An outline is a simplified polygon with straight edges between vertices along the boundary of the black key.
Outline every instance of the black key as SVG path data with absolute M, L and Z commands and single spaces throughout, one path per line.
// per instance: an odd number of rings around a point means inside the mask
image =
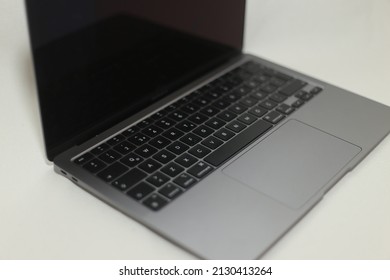
M 273 93 L 277 88 L 278 87 L 272 84 L 269 84 L 264 86 L 261 89 L 261 91 L 270 94 L 268 93 Z
M 146 127 L 152 123 L 153 121 L 153 119 L 152 118 L 148 118 L 148 119 L 143 120 L 137 124 L 137 127 L 141 128 L 141 129 Z
M 214 129 L 218 129 L 222 127 L 227 123 L 217 118 L 212 118 L 212 119 L 206 122 L 205 124 Z
M 232 92 L 224 96 L 224 100 L 231 103 L 235 102 L 241 98 L 242 96 L 241 94 L 234 92 Z
M 309 93 L 316 94 L 317 94 L 321 92 L 322 90 L 323 89 L 319 87 L 315 87 L 309 91 L 311 92 Z
M 179 130 L 175 128 L 172 128 L 162 134 L 164 136 L 169 139 L 173 141 L 178 139 L 183 135 L 185 134 Z
M 147 144 L 144 145 L 134 151 L 136 153 L 141 156 L 145 158 L 147 158 L 151 156 L 157 152 L 157 149 Z
M 264 114 L 268 112 L 269 111 L 261 107 L 255 107 L 251 109 L 248 112 L 251 114 L 255 115 L 256 117 L 260 117 L 264 115 Z
M 275 93 L 271 95 L 270 96 L 269 98 L 274 101 L 278 103 L 280 103 L 287 99 L 288 98 L 284 95 L 277 93 Z
M 152 119 L 157 120 L 165 116 L 167 113 L 165 110 L 161 110 L 155 113 L 155 114 L 151 116 Z
M 186 153 L 176 159 L 176 160 L 174 161 L 187 168 L 194 164 L 197 160 L 196 158 Z
M 169 177 L 168 177 L 160 172 L 157 172 L 155 173 L 147 179 L 148 182 L 157 187 L 159 187 L 163 185 L 164 184 L 169 181 Z
M 302 106 L 304 103 L 304 101 L 299 99 L 297 100 L 293 103 L 292 102 L 292 107 L 298 108 Z
M 204 145 L 211 149 L 215 149 L 219 147 L 219 146 L 223 144 L 224 143 L 220 140 L 213 136 L 209 136 L 208 138 L 201 142 Z
M 83 167 L 92 173 L 95 173 L 101 170 L 107 166 L 105 163 L 98 159 L 92 159 L 92 160 L 85 164 Z
M 128 171 L 128 168 L 124 165 L 118 162 L 116 162 L 102 171 L 97 174 L 97 176 L 107 182 L 111 181 L 118 177 L 127 171 Z
M 93 155 L 91 153 L 87 153 L 85 154 L 84 154 L 80 156 L 74 160 L 74 163 L 81 165 L 85 164 L 87 162 L 93 158 Z
M 207 120 L 208 120 L 208 117 L 205 116 L 199 113 L 197 113 L 193 115 L 188 118 L 188 120 L 189 120 L 194 123 L 199 124 L 201 124 Z
M 313 96 L 313 94 L 309 92 L 305 92 L 301 97 L 304 101 L 309 101 Z
M 115 150 L 123 155 L 126 155 L 137 147 L 127 141 L 124 141 L 114 147 L 114 151 Z
M 279 92 L 287 96 L 290 96 L 296 92 L 300 89 L 304 87 L 307 83 L 297 79 L 295 79 L 290 83 L 283 87 Z
M 227 125 L 226 124 L 226 128 L 227 128 L 237 133 L 245 129 L 246 127 L 246 125 L 245 125 L 240 122 L 236 121 L 233 121 Z
M 213 135 L 225 141 L 229 140 L 231 138 L 236 134 L 232 132 L 225 128 L 223 128 L 219 130 Z
M 179 155 L 183 153 L 190 148 L 186 145 L 178 141 L 176 141 L 167 147 L 168 150 L 177 155 Z
M 234 113 L 229 111 L 224 111 L 217 115 L 217 116 L 223 120 L 227 122 L 231 121 L 232 120 L 237 117 L 237 114 Z
M 136 186 L 126 194 L 137 200 L 141 200 L 142 199 L 151 193 L 155 190 L 155 188 L 144 182 L 142 182 Z
M 257 138 L 263 134 L 272 127 L 272 125 L 262 120 L 259 120 L 253 124 L 230 141 L 226 143 L 210 154 L 203 160 L 215 166 L 219 166 L 220 165 L 239 151 L 244 147 Z
M 200 107 L 192 103 L 190 104 L 188 104 L 182 108 L 180 109 L 186 112 L 187 113 L 191 114 L 197 112 L 200 108 Z
M 262 83 L 257 80 L 252 80 L 247 82 L 246 81 L 245 85 L 250 88 L 253 89 L 261 85 L 261 84 Z
M 179 187 L 172 183 L 169 183 L 167 184 L 158 192 L 167 198 L 172 200 L 173 199 L 177 197 L 184 192 L 179 188 Z
M 117 179 L 113 182 L 112 183 L 113 186 L 122 190 L 125 190 L 133 186 L 139 182 L 147 176 L 147 174 L 140 170 L 136 168 L 134 168 L 118 179 Z
M 228 109 L 236 114 L 240 114 L 246 111 L 247 109 L 247 107 L 243 105 L 239 104 L 235 104 L 231 106 Z
M 162 166 L 161 164 L 156 161 L 152 159 L 147 159 L 147 160 L 140 164 L 138 167 L 148 173 L 152 173 L 154 172 Z
M 108 150 L 99 156 L 99 160 L 100 159 L 109 164 L 110 164 L 118 160 L 121 156 L 120 154 L 112 150 Z
M 193 102 L 197 105 L 201 107 L 203 107 L 207 105 L 211 102 L 209 99 L 202 97 L 195 99 Z
M 139 156 L 133 153 L 130 153 L 130 154 L 126 156 L 122 159 L 121 158 L 121 162 L 125 164 L 130 167 L 135 167 L 135 166 L 143 161 L 143 159 Z
M 134 126 L 135 127 L 131 127 L 126 130 L 122 132 L 122 136 L 123 135 L 126 137 L 130 137 L 132 136 L 139 131 L 139 128 Z
M 260 91 L 256 91 L 251 94 L 249 96 L 255 99 L 260 100 L 264 99 L 267 95 L 266 93 Z
M 177 164 L 173 162 L 170 163 L 161 169 L 162 172 L 171 177 L 175 177 L 181 173 L 184 169 L 184 168 Z
M 175 112 L 174 112 L 169 115 L 170 118 L 178 122 L 179 122 L 185 119 L 188 115 L 186 113 L 182 112 L 179 110 Z
M 98 155 L 106 151 L 110 148 L 108 144 L 103 143 L 91 150 L 91 153 L 95 155 Z
M 162 129 L 154 125 L 152 125 L 142 131 L 142 133 L 143 133 L 148 136 L 152 138 L 160 134 L 161 132 L 162 134 Z
M 149 143 L 149 144 L 158 149 L 161 149 L 165 147 L 172 142 L 166 138 L 162 136 L 157 136 L 156 138 L 152 139 Z
M 212 105 L 219 109 L 226 109 L 229 105 L 230 107 L 231 103 L 222 99 L 220 100 L 219 100 L 213 103 Z
M 199 144 L 189 150 L 188 152 L 193 155 L 199 158 L 202 158 L 211 152 L 211 150 L 207 148 L 202 145 Z
M 151 209 L 151 210 L 156 211 L 160 210 L 163 207 L 169 202 L 159 194 L 153 194 L 147 198 L 143 203 L 145 205 Z
M 282 104 L 276 109 L 279 113 L 280 112 L 287 115 L 291 114 L 294 110 L 295 109 L 291 107 L 286 104 Z
M 175 155 L 170 152 L 166 150 L 162 150 L 153 156 L 153 158 L 160 162 L 164 164 L 168 163 L 170 161 L 175 158 Z
M 280 87 L 286 83 L 286 80 L 284 79 L 282 79 L 275 77 L 271 79 L 270 83 L 275 86 L 278 87 Z
M 257 119 L 254 115 L 246 113 L 242 115 L 237 119 L 247 125 L 249 125 L 256 121 Z
M 176 126 L 176 122 L 172 120 L 167 118 L 164 118 L 159 120 L 154 124 L 165 130 L 166 129 L 168 129 L 174 126 L 175 124 Z
M 200 111 L 203 114 L 209 117 L 211 117 L 215 115 L 220 112 L 220 110 L 212 106 L 209 106 L 205 108 Z
M 122 141 L 125 140 L 125 136 L 124 136 L 120 134 L 118 135 L 117 135 L 108 140 L 106 143 L 112 146 L 116 145 Z
M 250 97 L 247 97 L 242 99 L 241 98 L 240 103 L 248 107 L 251 107 L 255 105 L 255 104 L 259 101 L 255 99 Z
M 269 100 L 264 100 L 266 101 L 261 102 L 259 105 L 263 107 L 268 110 L 270 110 L 277 106 L 277 103 L 274 102 Z
M 204 138 L 208 136 L 214 132 L 214 130 L 213 129 L 203 125 L 193 130 L 193 133 L 197 134 L 199 136 Z
M 239 86 L 234 92 L 236 92 L 240 94 L 242 96 L 246 95 L 247 94 L 251 91 L 251 88 L 245 85 L 241 85 L 243 86 Z
M 186 135 L 181 138 L 180 140 L 184 143 L 190 146 L 192 146 L 196 144 L 202 140 L 200 137 L 192 133 L 190 133 Z
M 189 188 L 197 182 L 197 180 L 188 174 L 187 173 L 183 173 L 177 177 L 173 182 L 177 184 L 183 188 L 187 189 Z
M 141 133 L 138 133 L 134 135 L 129 138 L 128 140 L 132 143 L 138 146 L 141 145 L 145 144 L 150 138 L 147 136 Z
M 185 132 L 189 132 L 198 126 L 195 125 L 195 124 L 187 120 L 186 120 L 182 122 L 177 125 L 176 124 L 176 128 L 177 128 Z
M 272 123 L 272 124 L 276 124 L 277 123 L 286 117 L 282 114 L 276 111 L 273 111 L 267 114 L 267 115 L 263 117 L 263 119 Z
M 198 163 L 191 167 L 188 171 L 190 174 L 198 178 L 202 178 L 204 177 L 212 171 L 213 171 L 213 168 L 209 165 L 203 162 L 198 162 Z

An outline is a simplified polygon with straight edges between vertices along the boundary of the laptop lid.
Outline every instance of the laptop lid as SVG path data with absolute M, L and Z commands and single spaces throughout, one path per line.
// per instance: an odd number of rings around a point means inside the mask
M 171 0 L 88 0 L 84 1 L 70 0 L 26 0 L 29 27 L 47 156 L 50 161 L 58 154 L 76 144 L 81 143 L 137 112 L 241 52 L 243 40 L 245 0 L 199 0 L 195 1 Z

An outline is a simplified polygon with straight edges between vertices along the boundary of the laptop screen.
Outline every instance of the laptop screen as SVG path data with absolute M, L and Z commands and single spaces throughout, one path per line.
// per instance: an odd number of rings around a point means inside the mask
M 26 0 L 29 25 L 47 154 L 50 161 L 58 153 L 95 135 L 135 113 L 237 54 L 241 51 L 243 36 L 245 1 L 236 0 L 53 0 Z

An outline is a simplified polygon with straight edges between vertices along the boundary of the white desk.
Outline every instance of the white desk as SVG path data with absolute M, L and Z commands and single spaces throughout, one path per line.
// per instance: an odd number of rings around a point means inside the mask
M 190 259 L 194 257 L 150 231 L 143 226 L 108 206 L 52 171 L 52 166 L 46 162 L 40 127 L 37 101 L 28 42 L 23 1 L 0 1 L 0 127 L 1 131 L 0 144 L 1 149 L 0 172 L 0 259 Z M 321 1 L 287 0 L 259 1 L 249 1 L 245 50 L 360 94 L 390 106 L 390 2 L 385 0 L 345 0 Z M 390 259 L 390 137 L 387 137 L 354 171 L 341 180 L 311 212 L 271 249 L 263 258 L 272 259 Z

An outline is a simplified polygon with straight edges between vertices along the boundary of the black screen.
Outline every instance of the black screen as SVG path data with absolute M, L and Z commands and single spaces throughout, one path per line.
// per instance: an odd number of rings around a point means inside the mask
M 233 56 L 241 51 L 244 22 L 245 1 L 237 0 L 48 0 L 26 0 L 29 25 L 47 154 L 50 161 L 58 153 L 73 145 L 84 141 L 137 112 Z

